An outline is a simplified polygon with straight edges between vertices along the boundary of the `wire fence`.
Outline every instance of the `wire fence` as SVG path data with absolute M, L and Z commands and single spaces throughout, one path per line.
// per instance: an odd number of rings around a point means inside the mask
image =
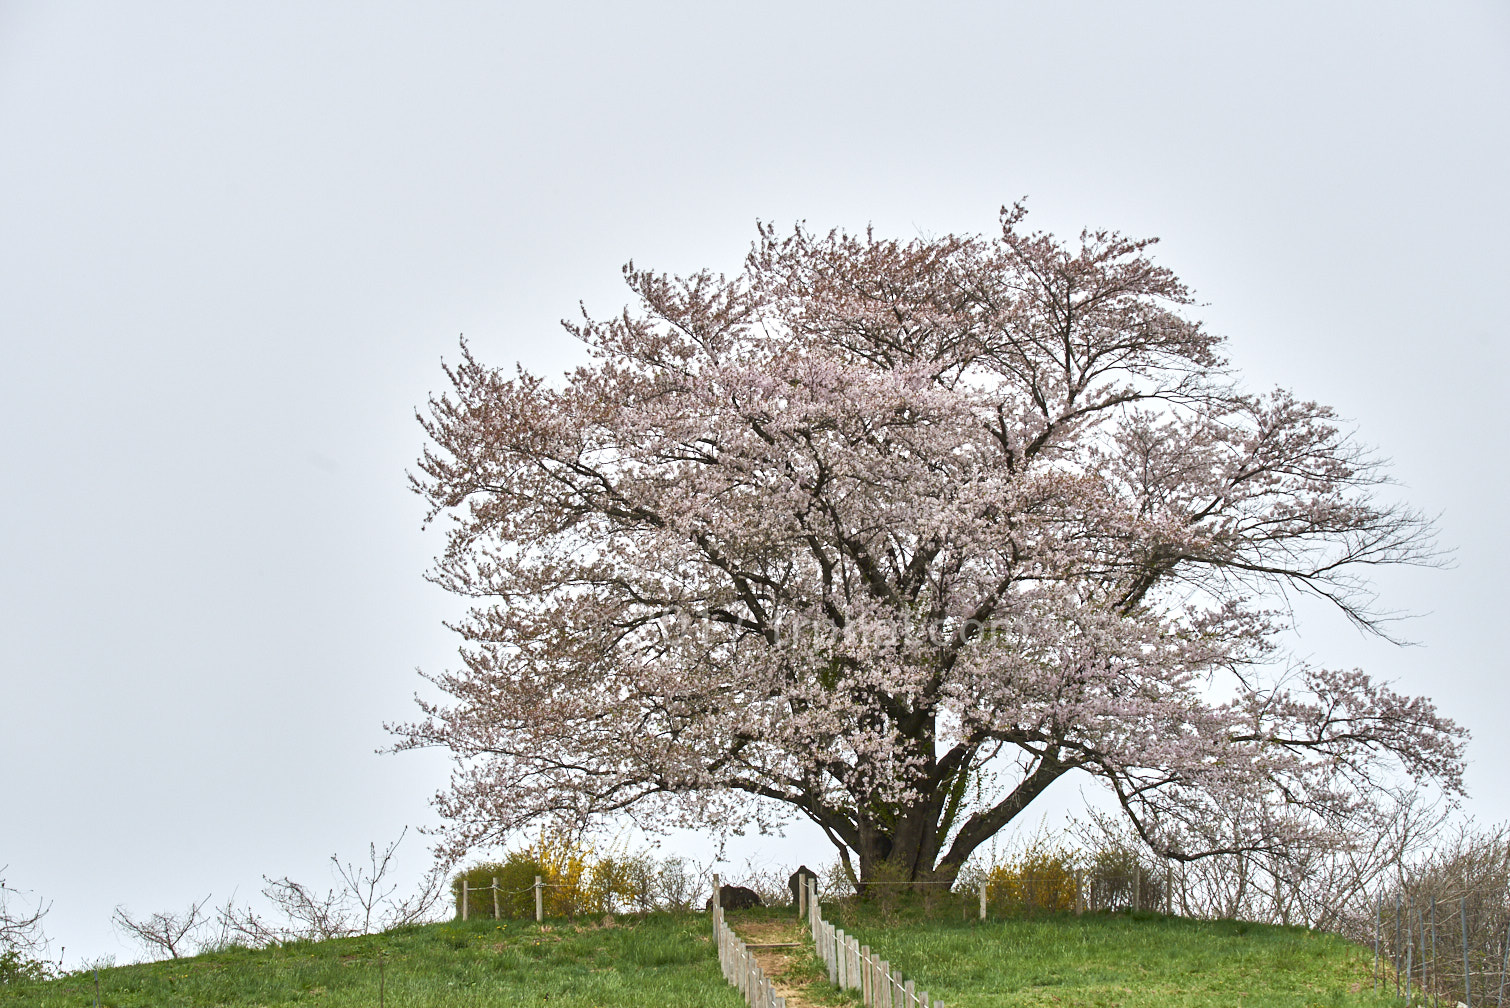
M 1169 915 L 1198 916 L 1181 910 L 1188 903 L 1181 890 L 1181 876 L 1171 867 L 1151 871 L 1138 867 L 1125 874 L 1069 870 L 1041 875 L 979 875 L 969 880 L 888 882 L 882 881 L 848 881 L 841 887 L 831 887 L 830 898 L 850 896 L 884 914 L 906 906 L 928 917 L 976 917 L 981 920 L 1037 912 L 1116 912 L 1145 911 Z
M 1487 894 L 1464 889 L 1457 893 L 1419 893 L 1397 887 L 1391 895 L 1378 894 L 1373 921 L 1374 989 L 1393 987 L 1395 995 L 1413 1005 L 1462 1005 L 1502 1008 L 1510 991 L 1510 914 L 1506 913 L 1504 893 L 1496 899 Z
M 1495 885 L 1431 886 L 1407 879 L 1375 892 L 1365 917 L 1356 905 L 1338 906 L 1329 916 L 1343 935 L 1373 949 L 1373 990 L 1393 994 L 1409 1005 L 1503 1008 L 1510 1004 L 1510 891 Z M 1188 892 L 1182 873 L 1172 867 L 1117 876 L 1077 871 L 1036 876 L 1022 875 L 959 882 L 851 883 L 847 887 L 859 905 L 885 917 L 905 909 L 928 918 L 1005 918 L 1040 912 L 1150 912 L 1197 919 L 1231 919 L 1208 911 L 1211 902 Z M 839 964 L 855 963 L 855 951 L 841 951 Z

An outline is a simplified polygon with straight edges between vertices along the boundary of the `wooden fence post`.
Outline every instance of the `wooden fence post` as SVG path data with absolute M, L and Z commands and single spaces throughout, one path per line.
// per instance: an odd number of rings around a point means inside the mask
M 1419 981 L 1423 999 L 1427 997 L 1428 987 L 1427 938 L 1423 913 L 1419 905 L 1416 909 L 1416 919 L 1419 949 L 1420 973 Z
M 1471 991 L 1471 983 L 1469 953 L 1469 936 L 1466 903 L 1466 896 L 1460 898 L 1460 914 L 1461 920 L 1465 991 L 1465 1001 L 1468 1008 L 1472 1008 L 1473 1002 Z
M 1383 895 L 1382 890 L 1376 899 L 1376 918 L 1373 943 L 1374 953 L 1374 963 L 1373 990 L 1377 993 L 1379 985 L 1380 941 L 1380 931 L 1382 923 L 1382 915 Z
M 836 977 L 835 982 L 840 989 L 847 989 L 845 956 L 843 951 L 846 940 L 842 929 L 836 927 L 833 932 L 835 968 Z
M 1398 891 L 1395 897 L 1394 921 L 1395 931 L 1394 941 L 1390 944 L 1390 965 L 1395 978 L 1396 998 L 1400 997 L 1400 988 L 1399 965 L 1397 960 L 1401 931 L 1401 897 Z
M 464 877 L 463 882 L 461 917 L 462 921 L 467 921 L 469 914 L 469 886 L 468 882 Z
M 985 922 L 987 915 L 987 885 L 985 879 L 979 883 L 979 919 Z
M 1436 896 L 1432 894 L 1430 906 L 1431 919 L 1430 923 L 1431 937 L 1431 965 L 1432 975 L 1438 986 L 1441 986 L 1441 972 L 1438 960 L 1437 941 L 1437 930 L 1438 926 Z M 1502 996 L 1499 1001 L 1503 1002 Z
M 543 923 L 543 881 L 542 876 L 536 875 L 534 885 L 535 917 L 537 923 Z
M 1411 987 L 1414 945 L 1411 928 L 1410 914 L 1413 910 L 1413 895 L 1408 902 L 1404 936 L 1405 936 L 1404 970 L 1405 996 L 1408 1003 L 1411 996 Z
M 1507 923 L 1503 954 L 1502 959 L 1501 976 L 1499 988 L 1498 1005 L 1504 1005 L 1507 975 L 1510 970 L 1510 923 Z
M 904 983 L 904 1005 L 908 1008 L 916 1008 L 917 1000 L 914 980 L 906 980 Z
M 492 877 L 492 887 L 494 918 L 496 920 L 500 919 L 499 892 L 498 881 L 496 877 Z

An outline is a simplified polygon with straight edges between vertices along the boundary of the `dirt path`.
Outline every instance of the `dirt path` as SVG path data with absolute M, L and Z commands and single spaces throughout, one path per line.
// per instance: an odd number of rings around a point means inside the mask
M 797 963 L 805 963 L 812 955 L 810 943 L 800 922 L 760 921 L 729 922 L 736 934 L 748 944 L 802 943 L 798 948 L 756 948 L 751 950 L 765 975 L 771 981 L 777 995 L 785 998 L 788 1008 L 811 1008 L 813 1003 L 803 998 L 802 989 L 787 982 L 788 973 L 796 972 Z

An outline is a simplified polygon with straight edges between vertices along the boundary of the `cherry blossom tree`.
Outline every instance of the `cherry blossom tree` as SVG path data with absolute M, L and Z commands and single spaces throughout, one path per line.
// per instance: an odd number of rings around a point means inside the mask
M 1155 851 L 1184 860 L 1221 852 L 1284 851 L 1365 821 L 1385 783 L 1410 778 L 1460 792 L 1464 733 L 1424 699 L 1402 696 L 1362 672 L 1309 668 L 1278 648 L 1294 592 L 1319 596 L 1363 629 L 1386 632 L 1366 575 L 1375 565 L 1432 563 L 1432 530 L 1419 514 L 1382 497 L 1383 470 L 1327 408 L 1284 391 L 1247 393 L 1221 354 L 1221 340 L 1189 317 L 1190 291 L 1138 241 L 1096 230 L 1071 243 L 1024 229 L 1021 206 L 1002 211 L 1000 236 L 909 240 L 762 226 L 740 274 L 671 276 L 625 266 L 635 305 L 614 318 L 565 324 L 590 349 L 590 362 L 558 380 L 485 366 L 466 345 L 421 420 L 430 442 L 411 480 L 449 536 L 431 579 L 472 603 L 459 631 L 461 667 L 428 677 L 449 697 L 397 730 L 401 747 L 448 746 L 457 761 L 449 789 L 438 797 L 454 853 L 544 821 L 582 825 L 626 814 L 649 826 L 768 827 L 793 814 L 818 824 L 858 880 L 951 881 L 967 858 L 1066 774 L 1099 782 Z

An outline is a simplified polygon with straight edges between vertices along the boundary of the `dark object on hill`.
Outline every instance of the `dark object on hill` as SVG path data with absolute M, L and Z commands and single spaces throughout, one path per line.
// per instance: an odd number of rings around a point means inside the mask
M 741 886 L 732 886 L 726 885 L 719 888 L 720 904 L 724 910 L 740 910 L 764 905 L 760 896 L 751 889 Z M 713 902 L 711 897 L 705 902 L 705 909 L 711 910 Z
M 789 888 L 792 893 L 793 905 L 801 905 L 801 891 L 809 879 L 817 880 L 817 875 L 805 866 L 801 865 L 789 878 Z

